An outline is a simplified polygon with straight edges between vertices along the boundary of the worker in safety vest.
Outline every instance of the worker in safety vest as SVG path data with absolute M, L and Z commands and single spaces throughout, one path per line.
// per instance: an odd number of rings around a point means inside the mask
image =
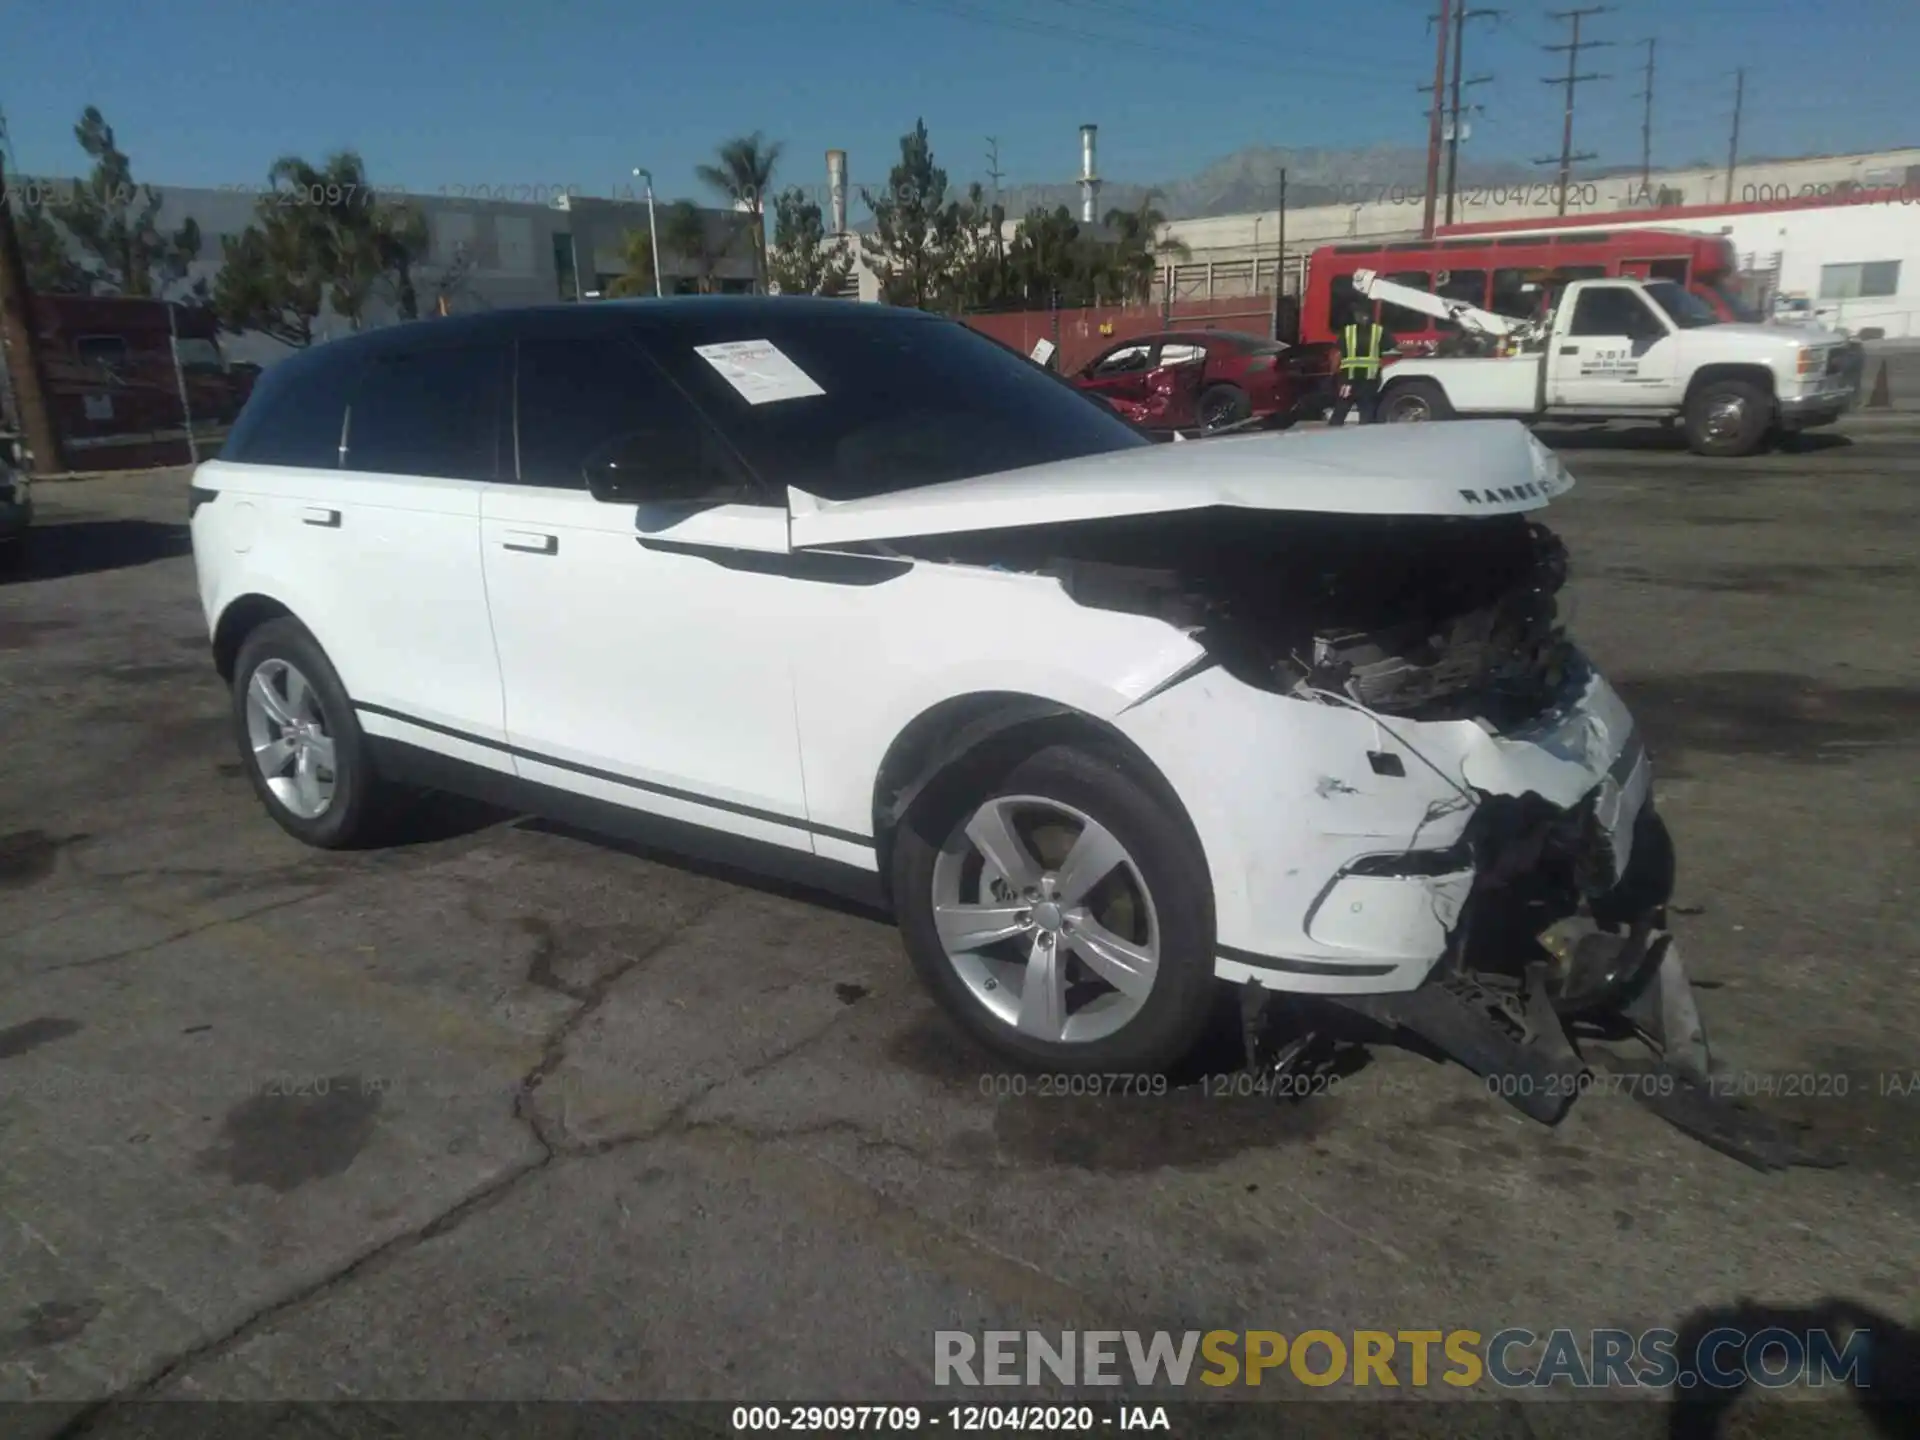
M 1371 302 L 1361 302 L 1354 307 L 1347 324 L 1339 334 L 1337 398 L 1330 421 L 1333 426 L 1344 425 L 1349 410 L 1358 409 L 1360 424 L 1374 422 L 1383 358 L 1394 352 L 1393 336 L 1373 319 Z

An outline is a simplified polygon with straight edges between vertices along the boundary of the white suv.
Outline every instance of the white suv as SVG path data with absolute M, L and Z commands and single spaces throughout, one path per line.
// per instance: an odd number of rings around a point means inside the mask
M 190 520 L 201 596 L 249 773 L 272 818 L 311 845 L 366 843 L 398 786 L 439 787 L 862 894 L 893 907 L 925 983 L 961 1024 L 1008 1056 L 1061 1069 L 1138 1072 L 1169 1066 L 1192 1047 L 1227 982 L 1343 999 L 1427 993 L 1465 973 L 1464 915 L 1526 890 L 1561 915 L 1617 908 L 1637 837 L 1651 821 L 1648 761 L 1623 704 L 1566 639 L 1554 614 L 1564 552 L 1530 516 L 1572 483 L 1549 452 L 1508 421 L 1155 444 L 1061 380 L 961 326 L 909 311 L 823 300 L 740 298 L 562 306 L 422 322 L 320 345 L 268 372 L 220 458 L 195 473 Z M 1579 985 L 1562 967 L 1551 979 L 1556 1004 Z

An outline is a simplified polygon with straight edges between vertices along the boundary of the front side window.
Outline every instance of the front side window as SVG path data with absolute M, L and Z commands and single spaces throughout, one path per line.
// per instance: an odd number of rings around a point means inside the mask
M 348 415 L 343 468 L 358 472 L 491 481 L 495 476 L 504 349 L 493 345 L 428 349 L 374 356 L 362 364 Z
M 719 307 L 697 325 L 653 324 L 640 331 L 647 348 L 760 478 L 781 494 L 788 485 L 825 499 L 845 500 L 1153 444 L 1098 399 L 958 323 L 872 312 L 866 307 L 818 307 L 797 305 L 792 319 L 769 315 L 764 307 L 735 313 Z M 697 345 L 748 341 L 772 344 L 820 391 L 753 402 L 694 350 Z
M 1634 290 L 1621 287 L 1605 287 L 1585 291 L 1579 296 L 1569 333 L 1576 336 L 1617 336 L 1638 337 L 1655 332 L 1665 332 Z
M 517 348 L 517 423 L 520 484 L 584 490 L 590 465 L 618 483 L 622 499 L 643 499 L 652 488 L 664 499 L 683 500 L 694 494 L 737 495 L 746 477 L 698 415 L 634 340 L 623 333 L 574 338 L 521 340 Z
M 1151 345 L 1145 343 L 1125 346 L 1110 353 L 1096 364 L 1093 373 L 1096 378 L 1103 378 L 1147 371 Z

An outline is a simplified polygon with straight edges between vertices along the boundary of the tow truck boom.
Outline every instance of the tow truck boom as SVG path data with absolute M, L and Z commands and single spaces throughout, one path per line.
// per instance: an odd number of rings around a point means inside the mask
M 1526 336 L 1536 328 L 1537 322 L 1503 316 L 1477 307 L 1465 301 L 1451 299 L 1385 279 L 1373 270 L 1362 269 L 1354 272 L 1352 279 L 1357 291 L 1366 298 L 1383 301 L 1454 324 L 1467 333 L 1495 339 Z

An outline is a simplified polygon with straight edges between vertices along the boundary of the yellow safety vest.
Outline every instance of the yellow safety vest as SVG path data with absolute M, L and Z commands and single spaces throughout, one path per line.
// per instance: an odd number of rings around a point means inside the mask
M 1359 326 L 1349 324 L 1345 328 L 1340 369 L 1351 379 L 1357 375 L 1370 379 L 1378 377 L 1381 367 L 1381 327 L 1377 324 L 1369 324 L 1365 354 L 1360 353 Z

